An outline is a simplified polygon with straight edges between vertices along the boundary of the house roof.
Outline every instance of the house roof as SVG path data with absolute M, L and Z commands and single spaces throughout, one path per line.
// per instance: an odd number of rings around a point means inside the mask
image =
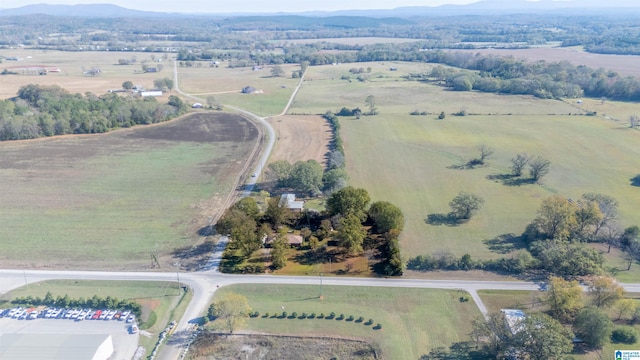
M 113 348 L 111 335 L 103 334 L 2 334 L 0 337 L 0 359 L 25 360 L 39 359 L 40 360 L 63 360 L 106 359 L 110 358 L 113 352 Z M 106 347 L 102 346 L 107 342 Z
M 514 309 L 501 309 L 501 312 L 504 314 L 506 323 L 505 326 L 507 326 L 511 333 L 514 335 L 523 329 L 523 322 L 526 316 L 526 315 L 522 310 Z
M 288 244 L 291 245 L 302 245 L 303 241 L 303 237 L 301 235 L 291 234 L 287 234 L 285 238 Z M 275 235 L 271 235 L 266 237 L 267 238 L 262 241 L 266 244 L 272 244 L 276 237 Z
M 304 207 L 304 201 L 296 201 L 295 198 L 295 194 L 282 194 L 278 205 L 281 207 L 284 206 L 287 208 L 297 210 L 302 210 Z

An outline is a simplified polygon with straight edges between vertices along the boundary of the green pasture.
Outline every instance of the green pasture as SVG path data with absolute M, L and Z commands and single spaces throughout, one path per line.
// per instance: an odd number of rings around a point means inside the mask
M 183 293 L 176 282 L 113 281 L 57 280 L 51 280 L 29 284 L 13 290 L 0 296 L 0 301 L 10 301 L 15 298 L 28 296 L 44 298 L 49 291 L 54 297 L 68 295 L 71 299 L 90 298 L 96 295 L 103 298 L 108 296 L 119 299 L 132 300 L 142 305 L 142 316 L 141 323 L 148 321 L 149 317 L 156 317 L 155 321 L 146 331 L 156 335 L 162 331 L 170 321 L 180 319 L 193 295 L 192 292 Z M 158 338 L 156 337 L 140 336 L 140 345 L 145 347 L 149 354 Z M 152 311 L 156 315 L 151 315 Z
M 539 311 L 548 309 L 541 301 L 544 294 L 545 293 L 538 291 L 506 290 L 479 290 L 478 294 L 485 305 L 490 314 L 498 312 L 502 309 L 520 309 L 524 311 Z
M 19 144 L 3 143 L 1 149 L 4 156 L 23 158 L 22 152 L 46 151 L 51 147 L 52 157 L 32 156 L 21 161 L 25 168 L 0 168 L 0 181 L 3 189 L 12 190 L 0 192 L 0 216 L 4 224 L 0 230 L 3 244 L 0 257 L 29 266 L 50 266 L 59 268 L 118 269 L 145 269 L 151 264 L 151 254 L 161 257 L 176 249 L 191 246 L 196 235 L 192 222 L 200 214 L 199 203 L 213 196 L 223 195 L 230 191 L 231 178 L 210 172 L 211 164 L 223 164 L 238 154 L 230 144 L 220 143 L 208 144 L 204 143 L 170 142 L 137 139 L 109 142 L 116 134 L 97 137 L 59 138 Z M 71 155 L 95 148 L 109 149 L 87 157 Z
M 271 72 L 272 66 L 265 66 L 260 69 L 254 70 L 250 67 L 236 68 L 228 68 L 228 62 L 223 62 L 217 67 L 211 67 L 204 65 L 200 67 L 179 67 L 179 86 L 182 91 L 205 100 L 211 96 L 223 104 L 235 106 L 262 116 L 276 115 L 282 112 L 299 80 L 291 77 L 291 72 L 300 70 L 300 65 L 280 65 L 284 72 L 284 77 L 272 77 Z M 260 91 L 253 94 L 241 94 L 240 90 L 246 86 L 251 86 Z
M 369 95 L 375 95 L 379 115 L 340 119 L 351 185 L 366 188 L 374 200 L 388 200 L 400 206 L 407 220 L 401 240 L 406 254 L 418 254 L 447 249 L 459 256 L 467 252 L 478 258 L 492 258 L 518 248 L 521 244 L 515 238 L 535 216 L 541 200 L 555 193 L 576 199 L 586 192 L 598 192 L 613 196 L 620 202 L 621 224 L 627 226 L 640 223 L 637 205 L 640 201 L 640 191 L 630 185 L 630 178 L 640 172 L 640 132 L 628 129 L 628 125 L 597 116 L 585 116 L 583 111 L 570 102 L 543 100 L 532 97 L 449 91 L 438 86 L 402 80 L 403 73 L 428 70 L 431 65 L 407 63 L 392 63 L 398 71 L 389 71 L 392 62 L 312 67 L 290 112 L 322 113 L 327 110 L 338 111 L 342 106 L 366 108 L 364 100 Z M 507 186 L 494 177 L 510 173 L 510 158 L 521 152 L 543 156 L 552 162 L 551 173 L 537 185 Z M 485 199 L 485 206 L 470 222 L 457 226 L 427 224 L 425 220 L 429 214 L 446 214 L 449 210 L 448 202 L 460 191 L 476 193 Z M 495 148 L 495 154 L 485 167 L 463 170 L 453 168 L 477 156 L 476 146 L 485 144 Z M 353 66 L 371 67 L 371 80 L 367 83 L 339 80 Z M 627 110 L 627 104 L 606 101 L 604 105 L 613 109 L 618 104 L 620 113 Z M 412 110 L 427 111 L 429 116 L 409 116 Z M 468 116 L 452 116 L 462 108 Z M 438 120 L 437 116 L 443 110 L 447 115 L 444 120 Z
M 466 292 L 423 289 L 323 286 L 321 291 L 324 298 L 320 299 L 320 286 L 305 286 L 267 285 L 247 284 L 224 287 L 217 292 L 216 297 L 225 292 L 236 292 L 246 296 L 253 310 L 260 313 L 259 317 L 249 319 L 245 326 L 247 330 L 281 334 L 341 336 L 363 339 L 373 343 L 382 350 L 384 358 L 393 359 L 415 359 L 437 346 L 448 346 L 454 342 L 466 340 L 470 331 L 470 319 L 481 315 L 473 302 L 460 302 L 459 298 Z M 343 313 L 345 318 L 352 314 L 356 319 L 362 315 L 364 322 L 358 323 L 354 321 L 318 319 L 294 319 L 264 318 L 264 314 L 282 314 L 283 311 L 300 315 L 304 312 L 328 315 L 333 312 L 338 316 Z M 373 319 L 373 325 L 363 325 L 369 318 Z M 379 322 L 382 326 L 381 330 L 371 329 Z

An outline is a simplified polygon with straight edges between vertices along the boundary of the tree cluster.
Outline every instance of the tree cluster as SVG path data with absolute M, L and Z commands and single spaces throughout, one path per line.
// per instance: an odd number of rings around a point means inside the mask
M 155 98 L 149 97 L 145 98 L 123 97 L 113 93 L 97 96 L 91 93 L 82 94 L 72 94 L 57 86 L 26 85 L 20 88 L 17 98 L 0 101 L 0 140 L 12 140 L 31 139 L 46 136 L 70 134 L 103 133 L 115 128 L 128 127 L 140 124 L 148 124 L 162 122 L 173 118 L 185 112 L 188 108 L 181 99 L 175 96 L 170 98 L 168 104 L 159 104 Z

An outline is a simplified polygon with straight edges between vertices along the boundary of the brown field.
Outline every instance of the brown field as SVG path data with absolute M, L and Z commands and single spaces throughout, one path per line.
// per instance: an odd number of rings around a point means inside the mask
M 11 191 L 0 191 L 0 216 L 3 220 L 0 236 L 4 243 L 0 259 L 3 267 L 114 269 L 148 269 L 150 262 L 150 252 L 154 253 L 163 268 L 189 253 L 182 261 L 183 268 L 188 268 L 206 254 L 198 232 L 225 207 L 228 196 L 243 172 L 260 136 L 257 128 L 249 121 L 238 116 L 224 113 L 196 113 L 168 123 L 121 130 L 99 135 L 79 135 L 0 143 L 0 188 Z
M 173 78 L 172 72 L 173 66 L 170 60 L 164 60 L 158 64 L 163 65 L 163 70 L 157 73 L 142 73 L 142 62 L 147 61 L 148 66 L 154 66 L 149 53 L 137 52 L 72 52 L 35 50 L 22 48 L 19 49 L 0 49 L 0 56 L 11 57 L 21 57 L 23 61 L 6 61 L 0 64 L 0 69 L 12 69 L 17 72 L 16 68 L 24 68 L 34 66 L 43 65 L 49 68 L 59 68 L 60 72 L 42 76 L 36 75 L 8 75 L 0 76 L 0 100 L 15 96 L 20 87 L 29 84 L 58 85 L 73 93 L 82 93 L 91 92 L 98 95 L 104 94 L 110 89 L 120 89 L 123 82 L 131 81 L 136 85 L 141 85 L 148 89 L 153 88 L 154 79 Z M 83 76 L 83 68 L 87 70 L 95 67 L 102 69 L 100 75 L 93 77 Z M 118 59 L 130 59 L 135 57 L 138 63 L 131 65 L 118 65 Z M 155 54 L 159 59 L 161 54 Z
M 534 61 L 543 60 L 551 62 L 568 61 L 575 65 L 583 65 L 593 68 L 602 68 L 620 73 L 621 75 L 640 76 L 640 67 L 636 65 L 640 62 L 640 56 L 626 55 L 613 55 L 588 53 L 578 48 L 571 47 L 567 48 L 542 48 L 520 49 L 488 49 L 466 50 L 454 50 L 458 51 L 478 53 L 485 55 L 513 56 L 518 59 L 524 59 L 528 61 Z
M 313 159 L 324 165 L 326 159 L 325 156 L 329 149 L 329 145 L 332 135 L 330 127 L 325 119 L 320 116 L 314 115 L 307 116 L 301 115 L 286 115 L 268 119 L 276 133 L 276 142 L 270 158 L 271 162 L 279 160 L 285 160 L 291 163 Z

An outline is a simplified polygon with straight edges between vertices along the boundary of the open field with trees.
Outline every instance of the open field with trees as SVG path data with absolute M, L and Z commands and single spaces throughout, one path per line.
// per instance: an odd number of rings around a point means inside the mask
M 465 292 L 413 289 L 371 288 L 345 288 L 337 286 L 306 286 L 290 286 L 252 285 L 235 285 L 223 288 L 216 292 L 216 298 L 230 292 L 241 294 L 247 297 L 251 308 L 260 314 L 256 317 L 247 319 L 245 328 L 236 330 L 240 332 L 250 331 L 280 334 L 308 335 L 353 338 L 369 341 L 380 350 L 383 357 L 391 359 L 401 358 L 405 359 L 416 358 L 433 348 L 468 339 L 470 324 L 468 320 L 480 315 L 473 302 L 460 302 L 460 297 L 468 296 Z M 379 322 L 381 329 L 377 330 L 373 329 Z M 334 316 L 330 319 L 325 318 L 333 312 Z M 295 311 L 297 318 L 289 318 Z M 345 315 L 343 319 L 338 320 L 341 314 Z M 298 318 L 305 313 L 305 319 Z M 365 324 L 372 318 L 372 324 Z M 288 313 L 283 319 L 283 311 Z M 315 318 L 308 318 L 313 313 Z M 322 314 L 323 319 L 317 318 Z M 322 290 L 322 299 L 319 297 Z M 358 321 L 361 316 L 364 320 Z
M 4 242 L 1 258 L 4 267 L 109 269 L 113 270 L 161 268 L 170 270 L 177 258 L 182 258 L 182 267 L 189 268 L 206 255 L 210 245 L 198 233 L 217 214 L 256 144 L 258 132 L 252 123 L 236 115 L 208 113 L 191 115 L 168 123 L 122 130 L 102 135 L 78 135 L 26 141 L 0 143 L 2 188 L 12 190 L 0 193 L 0 212 L 5 224 L 0 232 Z
M 152 336 L 140 336 L 140 345 L 146 348 L 148 354 L 150 354 L 160 332 L 165 329 L 168 323 L 173 320 L 178 320 L 182 315 L 193 294 L 182 290 L 176 282 L 109 281 L 52 280 L 27 285 L 16 289 L 4 294 L 0 297 L 0 307 L 5 308 L 11 306 L 10 302 L 15 299 L 28 297 L 44 299 L 49 292 L 54 299 L 67 295 L 70 300 L 90 299 L 95 296 L 99 298 L 104 299 L 108 297 L 126 301 L 131 301 L 140 305 L 141 312 L 138 321 L 141 329 L 149 332 Z
M 628 128 L 628 124 L 586 115 L 572 104 L 523 96 L 505 96 L 477 93 L 447 91 L 435 86 L 412 82 L 401 82 L 400 75 L 428 65 L 396 63 L 397 71 L 389 72 L 390 63 L 372 65 L 372 75 L 369 82 L 339 80 L 352 65 L 312 67 L 291 112 L 318 111 L 323 108 L 336 111 L 343 107 L 365 107 L 365 98 L 370 94 L 375 95 L 380 115 L 360 118 L 342 117 L 341 121 L 348 171 L 352 184 L 367 188 L 375 199 L 383 196 L 402 207 L 407 221 L 401 240 L 405 252 L 411 254 L 441 250 L 448 250 L 459 256 L 468 251 L 482 258 L 492 257 L 520 248 L 518 237 L 533 218 L 542 199 L 555 193 L 574 199 L 586 192 L 596 192 L 610 195 L 620 202 L 621 223 L 627 226 L 640 222 L 635 208 L 640 196 L 629 183 L 635 168 L 640 167 L 636 143 L 640 134 Z M 510 173 L 510 159 L 520 152 L 541 155 L 551 161 L 551 172 L 538 184 L 507 186 L 498 180 L 500 175 Z M 480 194 L 485 200 L 484 208 L 466 224 L 458 226 L 432 225 L 425 222 L 428 214 L 447 213 L 447 203 L 461 190 Z M 477 156 L 477 145 L 490 144 L 496 152 L 485 166 L 461 171 L 455 167 Z M 431 113 L 426 116 L 410 116 L 409 112 L 417 109 Z M 626 103 L 608 102 L 611 110 Z M 463 107 L 467 116 L 452 116 Z M 437 116 L 443 110 L 448 116 L 438 121 Z
M 0 56 L 23 58 L 18 62 L 4 62 L 1 67 L 18 74 L 0 76 L 0 98 L 5 99 L 15 96 L 20 87 L 34 83 L 42 85 L 58 85 L 73 93 L 79 93 L 84 94 L 88 92 L 101 95 L 112 89 L 121 89 L 124 81 L 130 81 L 135 85 L 140 85 L 147 89 L 152 89 L 154 85 L 154 80 L 166 77 L 172 78 L 173 64 L 163 53 L 153 54 L 138 52 L 73 52 L 45 50 L 21 49 L 0 49 Z M 45 76 L 34 74 L 28 68 L 36 68 L 59 69 L 59 72 L 50 72 Z M 143 64 L 155 67 L 161 66 L 162 70 L 158 72 L 144 72 L 142 68 Z M 93 77 L 82 72 L 99 69 L 99 74 Z M 118 60 L 126 60 L 128 64 L 120 64 Z

